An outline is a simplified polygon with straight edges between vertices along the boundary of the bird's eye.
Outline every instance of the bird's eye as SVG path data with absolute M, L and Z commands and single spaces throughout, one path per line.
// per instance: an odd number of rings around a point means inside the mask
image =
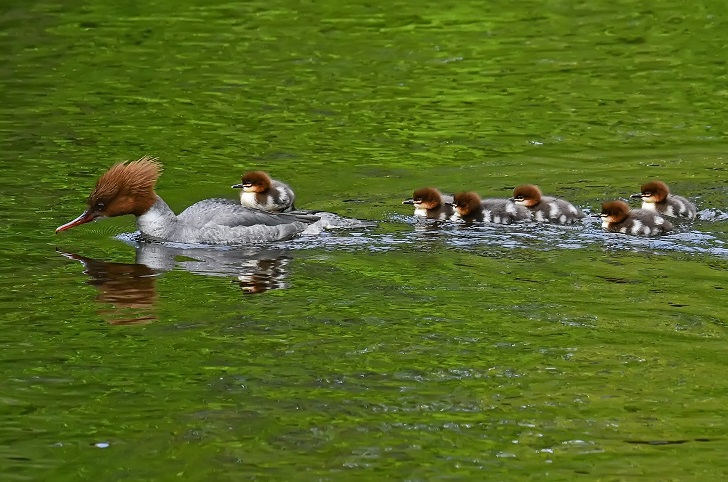
M 105 203 L 103 202 L 97 202 L 95 206 L 96 210 L 103 210 L 105 207 Z

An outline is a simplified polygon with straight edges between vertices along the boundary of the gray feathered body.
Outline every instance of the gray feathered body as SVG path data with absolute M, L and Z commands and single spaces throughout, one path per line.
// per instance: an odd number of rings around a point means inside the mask
M 687 218 L 691 220 L 695 218 L 697 213 L 697 209 L 695 205 L 682 196 L 672 194 L 668 194 L 667 198 L 660 202 L 654 203 L 642 202 L 642 209 L 652 210 L 667 216 Z
M 512 201 L 508 199 L 496 198 L 489 198 L 481 201 L 479 208 L 478 208 L 466 216 L 457 215 L 465 222 L 482 222 L 500 224 L 511 224 L 516 222 L 527 221 L 531 219 L 531 212 L 526 208 L 516 204 Z
M 543 196 L 538 204 L 529 208 L 531 211 L 533 220 L 539 222 L 549 222 L 561 224 L 571 224 L 583 218 L 584 214 L 577 208 L 569 202 L 565 200 L 548 196 Z
M 663 234 L 673 229 L 673 225 L 653 210 L 640 209 L 630 210 L 629 214 L 623 221 L 611 223 L 603 222 L 603 226 L 607 231 L 642 236 L 653 236 Z
M 318 220 L 318 217 L 300 214 L 278 214 L 245 207 L 231 200 L 221 199 L 207 199 L 192 205 L 177 216 L 162 199 L 157 196 L 157 200 L 150 210 L 137 218 L 138 229 L 146 237 L 156 240 L 183 243 L 222 245 L 234 245 L 275 241 L 290 239 L 305 230 L 308 225 Z

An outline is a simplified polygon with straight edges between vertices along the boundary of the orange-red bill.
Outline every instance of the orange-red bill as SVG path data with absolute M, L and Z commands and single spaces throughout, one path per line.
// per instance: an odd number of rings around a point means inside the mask
M 79 225 L 87 223 L 94 220 L 97 216 L 87 210 L 75 219 L 71 221 L 56 228 L 55 233 L 58 233 L 72 228 Z

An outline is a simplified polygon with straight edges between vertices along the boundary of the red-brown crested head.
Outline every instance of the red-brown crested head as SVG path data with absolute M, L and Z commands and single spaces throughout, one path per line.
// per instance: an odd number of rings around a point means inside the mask
M 454 206 L 455 210 L 460 217 L 466 217 L 478 211 L 482 207 L 481 203 L 482 201 L 479 195 L 475 192 L 461 192 L 454 195 L 452 206 Z
M 540 189 L 538 186 L 530 184 L 524 184 L 516 187 L 513 192 L 513 199 L 515 203 L 528 207 L 532 207 L 540 202 L 542 194 Z
M 243 174 L 240 186 L 244 192 L 249 192 L 262 193 L 268 191 L 271 186 L 271 179 L 268 174 L 262 171 L 250 171 Z
M 139 216 L 147 212 L 157 200 L 154 188 L 162 169 L 158 159 L 150 156 L 145 156 L 135 161 L 128 161 L 116 164 L 112 167 L 99 178 L 94 189 L 88 198 L 86 211 L 77 218 L 57 228 L 57 233 L 102 217 L 111 217 L 132 214 Z
M 425 209 L 427 210 L 439 208 L 442 204 L 442 197 L 440 192 L 436 188 L 430 187 L 424 187 L 426 188 L 421 188 L 414 191 L 411 199 L 403 201 L 403 204 L 413 204 L 416 209 Z
M 602 204 L 600 217 L 605 221 L 609 223 L 618 223 L 623 221 L 629 214 L 630 208 L 626 202 L 619 200 L 614 200 Z
M 652 203 L 660 202 L 665 200 L 670 192 L 667 184 L 661 181 L 656 180 L 643 184 L 641 187 L 641 191 L 639 195 L 645 202 Z

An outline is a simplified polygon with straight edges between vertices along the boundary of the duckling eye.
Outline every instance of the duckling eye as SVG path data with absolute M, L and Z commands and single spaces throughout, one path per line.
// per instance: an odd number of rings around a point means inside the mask
M 651 192 L 647 191 L 643 192 L 642 194 L 646 196 L 650 196 L 651 194 Z
M 95 206 L 95 210 L 99 210 L 99 211 L 104 209 L 106 205 L 104 202 L 97 202 Z

